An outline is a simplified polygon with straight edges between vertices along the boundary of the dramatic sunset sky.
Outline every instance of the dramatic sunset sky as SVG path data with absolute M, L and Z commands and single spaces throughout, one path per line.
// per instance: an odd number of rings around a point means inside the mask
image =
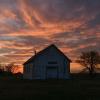
M 34 49 L 38 50 L 37 51 L 37 52 L 52 43 L 55 43 L 73 62 L 71 65 L 71 69 L 74 70 L 78 70 L 78 65 L 74 63 L 75 60 L 82 51 L 93 50 L 97 50 L 99 53 L 100 49 L 100 0 L 0 0 L 0 63 L 9 63 L 14 62 L 18 64 L 21 64 L 29 58 L 34 54 Z

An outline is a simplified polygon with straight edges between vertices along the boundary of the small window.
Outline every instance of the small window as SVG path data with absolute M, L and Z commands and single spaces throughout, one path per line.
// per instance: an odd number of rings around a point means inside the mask
M 54 69 L 58 67 L 59 66 L 47 66 L 48 69 Z
M 27 72 L 30 72 L 30 66 L 27 67 Z
M 48 64 L 57 64 L 57 62 L 55 61 L 49 61 Z
M 30 71 L 30 66 L 28 64 L 25 68 L 25 72 L 29 73 Z

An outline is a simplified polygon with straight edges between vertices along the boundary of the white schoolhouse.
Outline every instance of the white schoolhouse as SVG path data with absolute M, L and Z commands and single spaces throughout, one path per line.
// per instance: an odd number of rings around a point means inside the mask
M 44 79 L 42 80 L 49 79 L 69 79 L 70 77 L 70 66 L 71 60 L 66 56 L 53 44 L 51 44 L 51 45 L 47 47 L 33 56 L 23 64 L 24 66 L 24 74 L 23 72 L 24 76 L 23 75 L 24 79 Z

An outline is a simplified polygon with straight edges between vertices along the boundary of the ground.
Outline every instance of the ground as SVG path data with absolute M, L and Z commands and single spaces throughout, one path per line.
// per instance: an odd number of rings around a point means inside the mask
M 44 80 L 46 81 L 36 80 L 32 81 L 26 80 L 21 80 L 11 79 L 9 80 L 5 79 L 0 80 L 0 100 L 38 100 L 42 99 L 47 100 L 79 100 L 100 100 L 100 79 L 98 78 L 82 78 L 76 77 L 78 78 L 73 78 L 70 80 Z

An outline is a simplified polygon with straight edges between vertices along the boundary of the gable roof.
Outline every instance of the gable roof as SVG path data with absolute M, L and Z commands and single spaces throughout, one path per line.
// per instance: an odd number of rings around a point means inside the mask
M 53 44 L 52 44 L 50 45 L 36 54 L 36 55 L 33 56 L 24 63 L 23 65 L 27 64 L 32 61 L 44 52 L 49 49 L 53 47 L 54 48 L 58 50 L 60 54 L 61 54 L 70 62 L 72 61 L 61 51 Z

